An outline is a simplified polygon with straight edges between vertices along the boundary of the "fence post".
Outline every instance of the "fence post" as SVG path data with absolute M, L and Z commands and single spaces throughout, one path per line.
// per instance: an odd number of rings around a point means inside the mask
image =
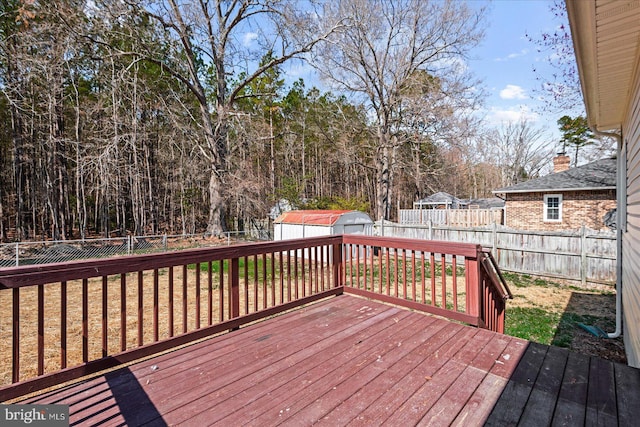
M 431 219 L 429 219 L 428 224 L 428 240 L 433 240 L 433 230 L 432 223 Z
M 18 266 L 19 266 L 19 242 L 16 242 L 15 257 L 15 265 Z
M 166 232 L 163 236 L 163 250 L 166 251 L 167 251 L 167 246 L 168 244 L 167 239 L 167 235 Z
M 580 267 L 581 282 L 582 286 L 586 286 L 587 272 L 587 263 L 586 240 L 586 229 L 585 225 L 582 225 L 581 230 L 581 269 Z
M 497 225 L 495 221 L 492 224 L 492 252 L 496 255 L 496 259 L 500 258 L 499 257 L 497 253 Z
M 132 244 L 133 244 L 132 240 L 132 236 L 130 235 L 128 235 L 127 238 L 127 253 L 129 256 L 132 252 Z

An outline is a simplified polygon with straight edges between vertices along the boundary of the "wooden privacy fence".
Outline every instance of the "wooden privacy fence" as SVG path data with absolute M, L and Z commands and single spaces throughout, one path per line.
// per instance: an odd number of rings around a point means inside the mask
M 430 223 L 426 225 L 404 225 L 385 223 L 383 227 L 377 222 L 373 228 L 376 235 L 455 242 L 461 242 L 478 244 L 491 249 L 501 270 L 506 271 L 581 282 L 582 285 L 593 284 L 613 285 L 616 281 L 616 236 L 614 232 L 598 232 L 584 227 L 576 232 L 528 231 L 510 229 L 506 227 L 495 225 L 484 227 L 469 228 L 440 226 Z
M 503 224 L 503 209 L 399 209 L 399 220 L 400 224 L 411 225 L 426 225 L 430 223 L 433 225 L 459 227 L 476 227 L 494 224 Z
M 479 245 L 347 235 L 185 250 L 168 253 L 137 255 L 0 269 L 0 402 L 9 399 L 192 342 L 330 296 L 353 293 L 390 302 L 501 332 L 504 327 L 505 300 L 511 295 L 495 264 Z

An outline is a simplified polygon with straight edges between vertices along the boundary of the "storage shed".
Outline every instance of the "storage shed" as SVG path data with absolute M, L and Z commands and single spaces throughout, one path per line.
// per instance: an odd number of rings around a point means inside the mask
M 279 216 L 274 222 L 274 240 L 282 240 L 322 236 L 345 234 L 364 234 L 367 228 L 372 226 L 373 222 L 369 216 L 365 213 L 357 211 L 343 210 L 296 210 L 286 212 Z

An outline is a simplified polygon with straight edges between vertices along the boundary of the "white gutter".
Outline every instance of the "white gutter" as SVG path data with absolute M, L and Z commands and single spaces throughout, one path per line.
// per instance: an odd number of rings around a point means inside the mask
M 534 189 L 512 190 L 505 191 L 497 190 L 493 190 L 492 193 L 499 197 L 498 194 L 506 194 L 529 193 L 540 193 L 557 192 L 564 191 L 562 192 L 575 191 L 588 191 L 611 190 L 615 190 L 618 186 L 604 186 L 600 187 L 581 187 L 571 188 L 567 187 L 542 189 Z

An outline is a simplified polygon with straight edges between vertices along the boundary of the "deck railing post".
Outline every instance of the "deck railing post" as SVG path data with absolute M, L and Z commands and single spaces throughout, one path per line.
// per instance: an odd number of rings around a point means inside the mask
M 504 301 L 499 301 L 499 307 L 497 307 L 497 311 L 498 311 L 497 315 L 496 328 L 495 330 L 496 332 L 504 334 L 505 318 L 505 306 Z
M 465 258 L 465 270 L 466 272 L 465 277 L 466 299 L 466 313 L 477 318 L 481 321 L 480 317 L 481 295 L 481 280 L 479 260 L 479 253 L 481 249 L 479 245 L 475 258 Z
M 333 267 L 333 283 L 334 287 L 340 287 L 344 286 L 342 270 L 343 266 L 342 263 L 343 243 L 337 243 L 333 245 L 332 261 Z
M 231 258 L 229 264 L 229 277 L 230 289 L 229 302 L 231 306 L 230 318 L 236 318 L 240 316 L 240 303 L 239 280 L 239 258 Z

